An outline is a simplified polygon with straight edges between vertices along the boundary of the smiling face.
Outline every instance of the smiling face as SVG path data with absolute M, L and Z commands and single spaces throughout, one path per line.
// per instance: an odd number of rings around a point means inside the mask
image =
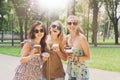
M 52 35 L 56 35 L 60 34 L 60 33 L 62 29 L 60 24 L 56 21 L 52 23 L 50 27 L 50 32 Z
M 42 37 L 45 38 L 46 32 L 45 27 L 43 23 L 39 21 L 36 21 L 36 22 L 32 24 L 29 32 L 28 37 L 29 39 L 42 38 Z
M 72 19 L 72 17 L 68 19 L 67 22 L 67 27 L 70 32 L 76 32 L 78 28 L 78 21 L 73 17 Z
M 37 38 L 41 39 L 44 35 L 44 30 L 42 26 L 41 25 L 37 25 L 34 30 L 35 39 L 36 38 Z

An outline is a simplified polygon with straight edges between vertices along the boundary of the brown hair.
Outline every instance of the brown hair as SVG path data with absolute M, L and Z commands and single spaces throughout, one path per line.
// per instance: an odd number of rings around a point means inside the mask
M 78 24 L 78 26 L 79 26 L 77 30 L 77 35 L 80 31 L 80 33 L 84 34 L 84 32 L 82 28 L 80 26 L 78 17 L 73 15 L 69 15 L 71 16 L 68 16 L 67 21 L 70 19 L 74 19 Z
M 42 45 L 41 49 L 42 47 L 42 52 L 46 51 L 45 50 L 46 44 L 45 39 L 46 41 L 46 31 L 45 26 L 41 21 L 37 21 L 35 22 L 31 25 L 31 27 L 28 35 L 28 39 L 34 39 L 35 38 L 34 31 L 36 27 L 36 26 L 40 25 L 43 29 L 44 31 L 44 35 L 41 40 L 40 43 L 41 47 Z

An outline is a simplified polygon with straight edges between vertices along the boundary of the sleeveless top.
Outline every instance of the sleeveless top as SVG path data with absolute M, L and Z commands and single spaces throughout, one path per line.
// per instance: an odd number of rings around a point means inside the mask
M 54 51 L 47 49 L 47 52 L 51 53 L 50 54 L 50 56 L 48 60 L 44 63 L 42 69 L 43 67 L 43 77 L 44 77 L 48 80 L 50 80 L 50 78 L 61 78 L 65 76 L 65 74 L 61 60 L 57 53 L 54 52 Z
M 67 70 L 68 75 L 70 75 L 72 77 L 76 77 L 80 79 L 83 78 L 89 78 L 89 74 L 88 67 L 85 61 L 68 61 Z M 75 47 L 72 48 L 73 52 L 73 56 L 78 57 L 84 56 L 84 54 L 83 50 L 79 49 Z
M 42 72 L 41 67 L 42 69 L 42 63 L 43 65 L 40 55 L 36 55 L 36 56 L 27 62 L 26 63 L 22 63 L 17 66 L 15 75 L 13 79 L 14 80 L 41 80 Z M 31 48 L 33 48 L 34 44 L 31 40 L 28 40 L 25 42 L 29 41 L 31 44 Z

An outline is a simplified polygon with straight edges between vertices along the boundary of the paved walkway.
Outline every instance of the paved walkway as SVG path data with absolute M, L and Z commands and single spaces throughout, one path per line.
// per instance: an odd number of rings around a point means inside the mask
M 14 75 L 14 71 L 16 67 L 19 63 L 19 58 L 18 57 L 14 57 L 0 54 L 0 80 L 12 80 L 12 79 Z M 116 72 L 102 71 L 104 70 L 92 69 L 90 67 L 90 80 L 120 80 L 120 73 Z M 66 65 L 64 65 L 65 70 L 66 69 Z M 66 80 L 67 80 L 67 76 L 66 75 Z

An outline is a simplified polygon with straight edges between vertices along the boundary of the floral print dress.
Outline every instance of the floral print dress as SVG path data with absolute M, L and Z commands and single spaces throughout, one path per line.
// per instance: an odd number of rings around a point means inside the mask
M 43 63 L 41 58 L 40 55 L 36 55 L 34 58 L 29 61 L 25 63 L 22 63 L 17 66 L 15 75 L 13 79 L 14 80 L 41 80 L 42 72 L 42 67 Z M 34 45 L 34 42 L 33 44 L 31 40 L 31 47 L 35 46 Z
M 75 77 L 79 80 L 89 80 L 89 73 L 87 65 L 85 61 L 69 61 L 67 67 L 67 72 L 70 77 Z M 83 50 L 73 47 L 72 49 L 73 51 L 73 56 L 77 57 L 78 55 L 78 57 L 83 56 L 84 56 L 84 54 Z

